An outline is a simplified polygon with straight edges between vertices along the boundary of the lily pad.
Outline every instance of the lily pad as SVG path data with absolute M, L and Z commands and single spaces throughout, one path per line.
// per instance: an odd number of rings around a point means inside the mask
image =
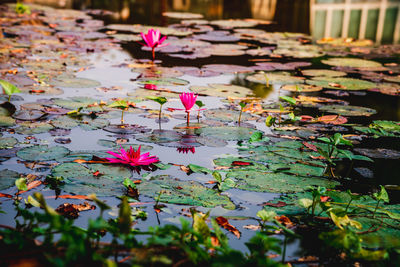
M 318 76 L 335 77 L 345 76 L 348 74 L 345 72 L 333 70 L 323 69 L 308 69 L 306 70 L 302 70 L 302 74 L 306 76 Z
M 310 185 L 323 186 L 328 188 L 332 188 L 339 184 L 339 183 L 335 181 L 331 181 L 323 178 L 318 178 L 298 176 L 291 175 L 283 173 L 266 172 L 256 171 L 237 170 L 233 170 L 228 172 L 226 176 L 228 178 L 233 178 L 237 180 L 236 185 L 237 188 L 250 191 L 265 192 L 275 192 L 279 193 L 298 192 L 306 190 Z
M 54 103 L 55 104 L 61 107 L 74 110 L 80 108 L 84 108 L 91 104 L 98 103 L 98 100 L 88 97 L 71 97 L 67 99 L 62 99 L 58 98 L 52 99 Z M 102 111 L 101 110 L 98 106 L 98 111 Z
M 232 19 L 228 19 L 224 20 L 216 20 L 210 21 L 210 24 L 223 28 L 250 28 L 255 26 L 259 23 L 258 22 L 254 20 L 250 20 Z
M 250 95 L 252 95 L 252 91 L 248 88 L 240 86 L 227 84 L 209 84 L 209 87 L 205 86 L 192 86 L 191 85 L 190 90 L 196 93 L 210 95 L 208 96 L 223 97 L 244 97 Z
M 23 148 L 18 151 L 17 154 L 18 157 L 24 160 L 31 161 L 44 161 L 55 160 L 59 158 L 63 158 L 64 157 L 70 153 L 70 150 L 62 146 L 56 146 L 50 147 L 47 145 L 34 145 L 32 146 Z
M 287 91 L 298 92 L 312 92 L 321 91 L 323 88 L 319 86 L 314 85 L 300 84 L 286 84 L 288 85 L 283 85 L 280 89 Z
M 47 122 L 33 122 L 35 123 L 28 122 L 24 122 L 19 124 L 19 127 L 16 128 L 15 131 L 20 134 L 29 135 L 44 133 L 45 133 L 54 128 L 52 125 Z
M 319 86 L 325 88 L 335 89 L 342 90 L 365 90 L 375 88 L 377 87 L 376 84 L 368 81 L 352 78 L 347 78 L 337 77 L 339 78 L 331 77 L 314 77 L 313 79 L 309 80 L 306 81 L 306 83 L 313 85 Z
M 8 116 L 0 115 L 0 126 L 3 127 L 10 127 L 14 125 L 15 125 L 15 120 L 12 118 Z
M 100 86 L 102 84 L 99 82 L 94 80 L 83 78 L 74 77 L 66 76 L 61 75 L 51 81 L 50 84 L 54 86 L 64 87 L 71 88 L 88 88 Z
M 164 202 L 176 204 L 183 204 L 193 206 L 201 206 L 209 208 L 220 206 L 231 210 L 235 209 L 235 205 L 231 201 L 229 197 L 218 194 L 215 190 L 205 187 L 199 183 L 194 181 L 180 181 L 168 175 L 159 175 L 152 178 L 137 185 L 140 194 L 150 196 L 159 199 L 160 202 Z
M 89 164 L 86 166 L 76 163 L 63 163 L 53 168 L 51 174 L 56 177 L 60 176 L 64 178 L 65 183 L 61 188 L 65 191 L 71 193 L 83 195 L 94 193 L 99 196 L 118 196 L 124 193 L 124 188 L 122 183 L 125 178 L 129 178 L 132 176 L 132 172 L 128 167 L 99 164 Z
M 0 149 L 6 149 L 13 148 L 18 142 L 18 140 L 16 138 L 12 137 L 0 137 Z
M 392 159 L 399 159 L 400 157 L 400 151 L 388 149 L 380 148 L 376 149 L 360 148 L 356 148 L 355 151 L 365 156 L 373 158 Z
M 146 135 L 138 136 L 136 139 L 139 141 L 144 142 L 161 144 L 164 143 L 176 142 L 182 139 L 182 134 L 172 130 L 155 130 L 151 133 L 145 134 Z
M 185 80 L 171 77 L 172 78 L 150 78 L 152 79 L 147 78 L 143 78 L 138 80 L 139 83 L 142 84 L 152 84 L 160 86 L 184 86 L 189 84 L 189 82 Z
M 248 140 L 253 132 L 255 131 L 254 129 L 241 127 L 221 126 L 223 127 L 207 127 L 196 129 L 195 130 L 196 133 L 201 135 L 202 136 L 213 137 L 227 141 L 242 140 Z
M 108 126 L 102 129 L 105 131 L 110 132 L 118 134 L 128 134 L 145 133 L 150 131 L 152 130 L 144 126 L 137 125 L 123 124 L 125 125 L 117 124 L 119 125 L 113 124 Z
M 13 186 L 15 186 L 15 180 L 19 178 L 20 176 L 20 174 L 19 173 L 12 170 L 5 169 L 0 171 L 0 190 L 4 190 Z
M 326 60 L 321 60 L 322 63 L 332 66 L 348 67 L 355 68 L 378 68 L 382 67 L 382 64 L 378 62 L 370 60 L 366 60 L 357 58 L 330 58 Z
M 259 83 L 263 84 L 267 84 L 267 82 L 271 84 L 290 84 L 303 83 L 305 78 L 301 77 L 291 76 L 291 74 L 287 72 L 268 72 L 264 73 L 258 73 L 247 76 L 246 79 L 247 80 L 251 82 Z
M 356 106 L 344 105 L 326 105 L 319 108 L 320 111 L 338 114 L 345 116 L 370 116 L 374 114 L 376 114 L 376 110 L 369 108 Z
M 239 116 L 240 112 L 239 111 L 223 109 L 210 109 L 203 112 L 204 116 L 210 119 L 226 122 L 234 122 L 238 121 Z M 242 118 L 241 116 L 242 121 L 254 120 L 257 118 L 246 112 L 242 112 Z

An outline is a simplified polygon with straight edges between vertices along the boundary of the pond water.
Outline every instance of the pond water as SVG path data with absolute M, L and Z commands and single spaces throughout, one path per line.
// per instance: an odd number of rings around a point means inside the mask
M 193 207 L 205 213 L 210 210 L 213 217 L 223 216 L 242 233 L 240 239 L 227 232 L 232 246 L 240 250 L 246 250 L 245 242 L 255 234 L 251 226 L 258 225 L 257 212 L 283 194 L 288 202 L 299 197 L 311 186 L 322 186 L 369 195 L 384 184 L 389 194 L 391 207 L 397 212 L 399 203 L 400 113 L 399 45 L 374 46 L 372 42 L 336 38 L 319 40 L 315 45 L 306 27 L 295 29 L 303 33 L 276 32 L 294 29 L 260 20 L 244 20 L 251 10 L 240 12 L 226 4 L 220 16 L 221 1 L 209 1 L 207 6 L 198 5 L 189 11 L 205 13 L 205 18 L 198 18 L 196 14 L 172 13 L 161 16 L 171 2 L 148 1 L 136 6 L 138 13 L 125 15 L 124 7 L 113 13 L 97 10 L 75 11 L 32 6 L 32 15 L 16 16 L 13 7 L 1 6 L 3 36 L 0 40 L 1 79 L 11 82 L 23 91 L 10 99 L 15 108 L 4 102 L 1 107 L 1 156 L 0 175 L 5 182 L 1 184 L 1 193 L 13 195 L 18 191 L 13 185 L 17 177 L 28 177 L 26 182 L 42 181 L 39 186 L 21 195 L 24 199 L 35 191 L 40 191 L 53 208 L 65 203 L 82 203 L 82 200 L 55 198 L 55 194 L 68 195 L 87 195 L 94 192 L 114 208 L 106 216 L 114 219 L 118 214 L 119 196 L 127 194 L 122 182 L 126 177 L 138 182 L 139 199 L 131 198 L 132 206 L 146 212 L 147 220 L 139 220 L 135 226 L 141 230 L 154 225 L 179 224 L 179 217 L 189 215 L 188 208 Z M 117 151 L 119 145 L 139 147 L 158 157 L 161 164 L 151 170 L 143 170 L 139 173 L 125 166 L 92 162 L 109 156 L 107 150 Z M 156 60 L 151 62 L 151 51 L 142 45 L 143 41 L 139 34 L 149 29 L 141 25 L 119 24 L 120 22 L 157 25 L 169 45 L 156 50 Z M 334 177 L 330 177 L 329 164 L 321 152 L 328 147 L 320 138 L 329 137 L 340 132 L 353 146 L 342 146 L 334 152 Z M 179 95 L 183 92 L 195 92 L 205 108 L 197 119 L 197 111 L 192 111 L 188 127 Z M 303 239 L 289 244 L 287 254 L 289 260 L 308 255 L 311 246 Z M 7 213 L 0 216 L 0 224 L 13 226 L 15 213 L 12 199 L 3 196 L 0 208 Z M 215 184 L 211 171 L 217 171 L 234 183 L 220 191 Z M 106 106 L 122 98 L 131 105 L 124 113 L 124 125 L 120 126 L 122 110 Z M 81 212 L 74 224 L 86 226 L 88 218 L 96 218 L 98 210 Z M 58 192 L 45 183 L 45 177 L 64 177 Z M 158 121 L 160 104 L 150 100 L 149 96 L 166 97 L 169 101 L 162 106 L 162 121 Z M 154 209 L 157 197 L 166 206 L 159 212 Z M 239 126 L 240 102 L 245 104 Z M 92 4 L 87 7 L 103 9 L 105 5 Z M 145 89 L 146 85 L 155 85 L 157 90 Z M 276 120 L 272 125 L 266 125 L 266 120 Z M 265 139 L 254 137 L 259 131 Z M 125 6 L 123 1 L 110 1 Z M 129 12 L 135 9 L 127 3 Z M 190 164 L 202 166 L 201 170 Z

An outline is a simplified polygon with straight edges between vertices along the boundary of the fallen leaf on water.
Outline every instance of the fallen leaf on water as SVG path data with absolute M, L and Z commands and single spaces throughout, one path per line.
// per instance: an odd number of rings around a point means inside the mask
M 221 216 L 220 216 L 215 219 L 216 221 L 220 226 L 234 234 L 237 238 L 240 238 L 241 234 L 239 230 L 235 227 L 229 223 L 227 219 Z
M 0 192 L 0 197 L 12 198 L 13 196 L 9 194 L 1 193 Z
M 258 225 L 244 225 L 243 228 L 255 231 L 260 230 L 261 227 Z
M 286 227 L 288 227 L 289 228 L 294 226 L 294 224 L 287 216 L 283 215 L 279 216 L 275 216 L 274 218 L 279 222 Z
M 18 195 L 26 192 L 32 189 L 37 187 L 42 184 L 42 181 L 35 180 L 37 181 L 34 181 L 28 184 L 27 186 L 27 190 L 23 191 L 16 192 L 18 193 L 15 195 Z
M 276 202 L 278 203 L 273 203 L 267 202 L 263 204 L 264 206 L 279 207 L 283 207 L 288 205 L 287 203 L 280 201 Z
M 317 152 L 318 151 L 316 146 L 307 142 L 303 142 L 303 145 L 313 151 Z
M 60 195 L 56 196 L 48 196 L 44 198 L 51 198 L 68 199 L 78 199 L 85 200 L 89 200 L 91 199 L 87 196 L 83 195 Z
M 92 210 L 96 209 L 96 206 L 95 205 L 91 205 L 87 202 L 86 201 L 82 204 L 78 204 L 64 203 L 57 207 L 56 211 L 62 215 L 68 218 L 74 219 L 78 217 L 79 217 L 79 212 L 81 211 Z

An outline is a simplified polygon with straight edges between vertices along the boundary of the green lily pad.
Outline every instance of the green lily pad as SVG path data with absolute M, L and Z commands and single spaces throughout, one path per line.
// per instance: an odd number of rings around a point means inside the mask
M 257 73 L 250 75 L 246 77 L 246 80 L 256 83 L 267 84 L 267 80 L 269 84 L 292 84 L 303 83 L 305 78 L 303 77 L 299 77 L 293 76 L 288 72 L 267 72 L 265 73 Z
M 204 136 L 198 136 L 200 137 L 196 137 L 196 141 L 200 144 L 201 144 L 205 146 L 212 147 L 224 147 L 228 145 L 227 141 L 220 139 L 212 137 Z
M 0 149 L 4 149 L 13 148 L 18 142 L 19 141 L 15 138 L 13 137 L 0 137 Z
M 80 78 L 67 75 L 60 75 L 52 80 L 50 83 L 51 85 L 55 86 L 71 88 L 88 88 L 100 86 L 101 84 L 100 82 L 93 80 L 84 78 Z
M 319 86 L 303 84 L 290 84 L 286 85 L 283 85 L 280 89 L 287 91 L 298 92 L 312 92 L 321 91 L 323 88 Z
M 168 175 L 159 175 L 152 178 L 137 185 L 140 194 L 150 196 L 158 199 L 158 196 L 161 191 L 159 201 L 176 204 L 183 204 L 193 206 L 201 206 L 209 208 L 215 207 L 220 205 L 224 208 L 234 210 L 235 206 L 227 196 L 221 195 L 216 191 L 206 187 L 195 181 L 184 181 L 178 180 Z
M 3 127 L 10 127 L 14 125 L 15 125 L 15 120 L 12 118 L 8 116 L 0 115 L 0 126 Z
M 309 185 L 313 185 L 318 186 L 323 186 L 328 188 L 332 188 L 339 184 L 338 182 L 328 180 L 323 178 L 319 178 L 299 176 L 291 175 L 283 173 L 266 172 L 258 171 L 236 170 L 232 170 L 227 173 L 226 178 L 233 178 L 237 180 L 236 184 L 236 188 L 250 191 L 265 192 L 274 192 L 281 193 L 296 192 L 305 191 Z
M 319 108 L 320 111 L 338 114 L 345 116 L 370 116 L 374 114 L 376 114 L 376 110 L 369 108 L 356 106 L 344 105 L 326 105 Z
M 29 161 L 46 161 L 53 160 L 64 157 L 70 153 L 70 150 L 62 146 L 56 146 L 50 147 L 47 145 L 32 145 L 34 146 L 26 147 L 21 149 L 17 152 L 17 156 L 22 159 Z
M 336 77 L 338 78 L 332 77 L 314 77 L 313 79 L 305 81 L 308 85 L 309 84 L 326 88 L 342 90 L 365 90 L 375 88 L 378 86 L 376 84 L 368 81 L 358 79 L 350 78 Z
M 234 121 L 234 122 L 238 121 L 239 116 L 240 112 L 239 111 L 223 109 L 209 109 L 203 112 L 204 116 L 210 119 L 226 122 L 230 122 Z M 257 118 L 246 112 L 243 112 L 241 118 L 242 121 L 254 120 Z
M 169 77 L 171 78 L 143 78 L 138 80 L 139 83 L 142 84 L 152 84 L 160 86 L 184 86 L 189 84 L 189 81 L 177 78 Z M 151 90 L 146 90 L 149 91 Z
M 225 20 L 216 20 L 210 21 L 210 24 L 223 28 L 251 28 L 257 25 L 259 23 L 255 21 L 249 21 L 238 19 L 227 19 Z
M 58 98 L 52 99 L 54 103 L 55 104 L 61 107 L 74 110 L 80 108 L 84 108 L 91 104 L 99 102 L 98 100 L 88 97 L 71 97 L 67 99 L 62 99 Z M 101 111 L 100 107 L 93 108 L 97 111 Z
M 54 127 L 64 129 L 72 129 L 78 126 L 79 124 L 76 120 L 68 116 L 61 116 L 51 121 L 51 123 Z
M 28 135 L 32 135 L 36 134 L 45 133 L 54 128 L 52 125 L 47 122 L 33 122 L 35 123 L 28 122 L 24 122 L 19 124 L 20 126 L 15 129 L 16 132 L 20 134 Z
M 12 170 L 5 169 L 0 171 L 0 190 L 4 190 L 13 186 L 15 186 L 15 180 L 19 178 L 20 176 L 20 174 L 19 173 Z
M 326 60 L 321 60 L 322 63 L 332 66 L 348 67 L 355 68 L 378 68 L 382 67 L 382 64 L 378 62 L 370 60 L 366 60 L 357 58 L 330 58 Z
M 384 136 L 395 137 L 400 136 L 400 124 L 399 122 L 391 121 L 386 121 L 379 120 L 375 121 L 367 127 L 365 126 L 354 126 L 353 128 L 358 131 L 368 134 L 372 134 L 377 137 Z
M 115 142 L 110 140 L 100 139 L 97 142 L 98 145 L 113 149 L 120 149 L 121 147 L 126 150 L 130 148 L 131 147 L 135 150 L 137 150 L 139 146 L 139 144 L 118 144 Z M 153 147 L 148 145 L 140 145 L 141 147 L 141 152 L 147 152 L 153 149 Z
M 92 160 L 94 156 L 101 158 L 109 157 L 111 155 L 106 152 L 107 151 L 101 151 L 95 150 L 91 151 L 86 150 L 82 151 L 71 151 L 69 154 L 62 158 L 57 159 L 57 162 L 62 162 L 60 163 L 68 162 L 72 162 L 79 159 L 83 160 L 88 161 Z
M 45 113 L 39 110 L 20 110 L 12 115 L 12 117 L 19 120 L 30 121 L 37 120 L 44 116 L 45 114 Z
M 203 128 L 195 129 L 195 133 L 200 135 L 203 136 L 212 137 L 223 140 L 227 141 L 242 140 L 247 140 L 249 139 L 251 135 L 255 130 L 250 128 L 240 127 L 223 126 L 221 127 L 205 127 Z
M 183 135 L 175 131 L 169 130 L 155 130 L 151 133 L 145 134 L 136 138 L 136 140 L 143 142 L 160 144 L 165 143 L 177 142 L 177 141 L 181 140 L 182 136 Z
M 165 97 L 169 99 L 170 98 L 179 98 L 179 94 L 177 93 L 164 91 L 156 90 L 151 90 L 139 88 L 136 89 L 136 90 L 132 92 L 128 92 L 127 95 L 131 97 L 134 97 L 141 101 L 145 101 L 148 100 L 147 97 Z
M 208 84 L 210 86 L 192 86 L 191 85 L 190 90 L 196 93 L 208 95 L 211 96 L 228 98 L 226 97 L 245 97 L 251 95 L 252 95 L 252 91 L 248 88 L 241 86 L 226 84 Z
M 71 193 L 83 195 L 94 193 L 99 196 L 119 196 L 124 193 L 124 188 L 122 184 L 123 180 L 132 176 L 132 172 L 128 167 L 99 164 L 89 164 L 86 166 L 76 163 L 63 163 L 53 168 L 51 174 L 56 177 L 59 176 L 64 178 L 65 183 L 61 188 L 65 191 Z
M 333 70 L 323 69 L 306 69 L 308 70 L 303 70 L 301 71 L 303 75 L 308 76 L 318 76 L 335 77 L 345 76 L 348 74 L 345 72 Z
M 83 130 L 88 131 L 100 129 L 102 129 L 110 125 L 110 123 L 107 119 L 103 118 L 95 118 L 93 119 L 88 116 L 84 116 L 80 121 L 79 119 L 79 125 Z

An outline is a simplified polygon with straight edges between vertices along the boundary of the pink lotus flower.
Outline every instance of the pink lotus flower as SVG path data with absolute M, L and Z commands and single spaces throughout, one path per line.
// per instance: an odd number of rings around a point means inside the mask
M 160 39 L 161 36 L 160 31 L 161 30 L 155 29 L 157 30 L 151 29 L 149 29 L 147 34 L 141 32 L 141 36 L 143 40 L 144 40 L 146 44 L 143 45 L 150 47 L 152 49 L 152 53 L 153 61 L 155 58 L 155 48 L 159 47 L 163 47 L 169 45 L 168 43 L 162 43 L 166 40 L 166 36 L 165 36 Z
M 140 154 L 141 147 L 140 145 L 136 152 L 131 146 L 128 151 L 125 151 L 121 146 L 121 150 L 118 150 L 120 154 L 110 151 L 106 152 L 117 158 L 105 158 L 111 163 L 117 163 L 126 164 L 130 165 L 134 167 L 142 166 L 146 166 L 159 161 L 159 159 L 155 156 L 149 156 L 149 152 L 148 152 L 144 154 Z
M 190 112 L 192 108 L 196 102 L 197 97 L 198 96 L 193 93 L 187 93 L 183 92 L 183 93 L 179 95 L 180 99 L 182 103 L 185 108 L 185 112 L 187 113 L 187 124 L 189 127 L 190 116 Z M 205 109 L 198 109 L 198 111 L 203 110 Z
M 196 101 L 197 97 L 198 96 L 193 93 L 185 93 L 185 92 L 179 95 L 179 96 L 182 103 L 185 108 L 185 110 L 188 114 L 194 105 Z

